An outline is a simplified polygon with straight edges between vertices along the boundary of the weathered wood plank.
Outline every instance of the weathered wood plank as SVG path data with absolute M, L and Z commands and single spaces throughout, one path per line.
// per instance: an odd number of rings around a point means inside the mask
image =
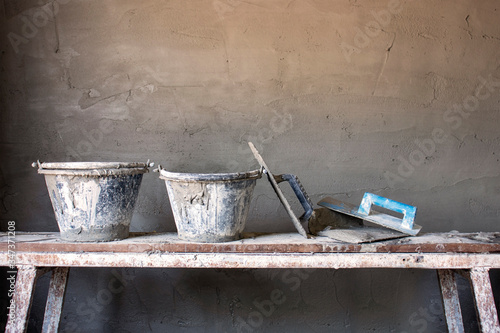
M 120 241 L 93 243 L 79 243 L 62 241 L 59 237 L 59 233 L 17 233 L 16 238 L 16 250 L 22 252 L 75 252 L 79 251 L 90 252 L 130 252 L 134 253 L 143 252 L 202 253 L 330 253 L 334 252 L 357 253 L 458 253 L 500 253 L 500 233 L 470 233 L 466 234 L 452 233 L 443 233 L 425 234 L 415 237 L 408 237 L 400 239 L 383 241 L 367 244 L 351 244 L 333 240 L 328 237 L 317 237 L 313 239 L 306 239 L 296 233 L 278 234 L 263 234 L 247 233 L 242 240 L 223 243 L 192 243 L 180 240 L 175 233 L 135 233 L 128 238 Z M 0 233 L 0 244 L 7 242 L 7 238 Z
M 478 315 L 478 318 L 480 323 L 481 331 L 485 333 L 500 333 L 500 326 L 498 318 L 497 311 L 494 300 L 489 274 L 489 268 L 472 268 L 469 273 Z
M 453 270 L 445 269 L 441 269 L 437 271 L 440 284 L 440 286 L 445 314 L 449 333 L 464 333 L 464 329 L 462 316 L 459 299 L 458 291 L 456 282 Z
M 22 264 L 52 267 L 58 266 L 71 267 L 139 267 L 164 268 L 168 267 L 191 268 L 331 268 L 335 269 L 356 268 L 408 268 L 431 269 L 468 269 L 479 266 L 496 268 L 500 268 L 500 254 L 447 254 L 375 253 L 235 253 L 167 253 L 158 251 L 146 253 L 120 253 L 70 252 L 58 253 L 36 252 L 18 252 L 17 261 Z M 0 265 L 5 265 L 7 261 L 7 256 L 0 253 Z
M 18 267 L 15 288 L 15 294 L 13 295 L 13 299 L 15 306 L 14 317 L 9 316 L 5 331 L 7 333 L 15 333 L 24 332 L 27 330 L 29 315 L 31 307 L 34 290 L 37 278 L 47 272 L 49 269 L 38 269 L 33 266 L 26 266 L 22 265 Z
M 42 330 L 43 333 L 58 332 L 58 329 L 60 321 L 66 288 L 69 271 L 69 267 L 57 267 L 53 269 L 49 287 Z

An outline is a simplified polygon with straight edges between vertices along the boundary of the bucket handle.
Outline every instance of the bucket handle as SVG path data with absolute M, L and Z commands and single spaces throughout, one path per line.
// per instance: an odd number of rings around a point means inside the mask
M 42 164 L 38 159 L 37 161 L 32 163 L 31 166 L 34 168 L 38 167 L 39 169 L 43 169 Z M 146 163 L 145 162 L 146 168 L 150 168 L 154 167 L 155 163 L 148 159 Z M 154 172 L 158 171 L 155 168 Z M 159 167 L 160 168 L 161 168 L 160 164 Z
M 305 212 L 303 214 L 299 219 L 303 222 L 308 221 L 313 213 L 313 205 L 309 197 L 297 176 L 292 174 L 282 174 L 278 175 L 274 175 L 274 178 L 278 184 L 284 181 L 287 181 L 291 187 L 301 204 Z

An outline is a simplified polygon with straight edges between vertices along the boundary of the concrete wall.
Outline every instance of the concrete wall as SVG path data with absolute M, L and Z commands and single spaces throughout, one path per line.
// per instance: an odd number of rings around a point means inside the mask
M 500 214 L 500 93 L 500 4 L 496 1 L 326 1 L 257 1 L 223 0 L 198 1 L 118 0 L 4 0 L 1 8 L 1 74 L 0 205 L 2 228 L 8 220 L 15 220 L 18 231 L 58 231 L 43 179 L 29 164 L 34 161 L 144 161 L 150 159 L 173 171 L 205 172 L 251 170 L 258 167 L 245 142 L 254 142 L 274 172 L 297 173 L 314 202 L 326 195 L 358 204 L 365 190 L 418 206 L 417 222 L 427 231 L 497 231 Z M 71 273 L 62 326 L 65 331 L 179 331 L 200 332 L 223 331 L 324 332 L 331 331 L 364 332 L 373 330 L 399 332 L 446 331 L 434 272 L 387 270 L 346 271 L 174 270 L 75 270 Z M 145 175 L 131 231 L 175 231 L 175 227 L 165 188 L 155 174 Z M 247 224 L 247 231 L 294 231 L 293 226 L 265 179 L 258 183 Z M 287 301 L 268 309 L 258 309 L 276 288 L 283 291 Z M 107 285 L 118 275 L 124 279 L 124 288 L 105 299 Z M 39 294 L 33 307 L 32 328 L 39 327 L 43 312 Z M 472 308 L 464 309 L 470 331 L 477 329 Z M 465 299 L 471 300 L 462 284 Z

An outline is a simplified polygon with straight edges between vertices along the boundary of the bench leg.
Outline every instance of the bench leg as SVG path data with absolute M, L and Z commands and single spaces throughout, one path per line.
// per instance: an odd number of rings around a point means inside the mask
M 441 269 L 437 271 L 439 280 L 442 297 L 443 305 L 444 307 L 448 331 L 452 333 L 464 333 L 464 329 L 462 315 L 460 306 L 457 286 L 453 270 L 445 269 Z
M 19 266 L 18 268 L 15 287 L 15 293 L 12 300 L 14 301 L 15 309 L 13 312 L 13 318 L 9 315 L 6 327 L 5 332 L 10 333 L 14 333 L 25 332 L 27 328 L 29 316 L 33 295 L 33 293 L 37 277 L 45 273 L 46 269 L 38 269 L 32 266 Z
M 57 267 L 53 269 L 49 287 L 42 330 L 43 333 L 53 332 L 57 332 L 59 326 L 67 283 L 67 279 L 69 274 L 69 267 Z
M 473 291 L 478 317 L 480 323 L 481 331 L 490 333 L 491 332 L 500 333 L 500 326 L 491 285 L 489 274 L 489 269 L 485 268 L 479 268 L 477 269 L 470 269 L 469 275 Z

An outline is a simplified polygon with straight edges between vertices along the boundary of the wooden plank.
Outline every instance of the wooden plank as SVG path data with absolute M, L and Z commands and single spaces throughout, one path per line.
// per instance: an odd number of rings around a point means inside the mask
M 61 266 L 68 267 L 144 267 L 159 268 L 168 267 L 191 268 L 335 268 L 408 268 L 431 269 L 468 269 L 478 266 L 486 266 L 494 268 L 500 268 L 500 254 L 429 254 L 379 253 L 280 253 L 271 254 L 263 253 L 169 253 L 161 252 L 139 253 L 106 253 L 86 252 L 58 253 L 36 252 L 17 252 L 17 262 L 24 264 L 51 267 Z M 0 265 L 6 265 L 8 261 L 7 255 L 0 256 Z
M 500 233 L 471 233 L 467 234 L 441 233 L 426 234 L 416 237 L 408 237 L 401 239 L 384 241 L 367 244 L 351 244 L 333 240 L 328 237 L 317 237 L 313 239 L 305 239 L 296 233 L 278 234 L 265 234 L 247 233 L 242 240 L 223 243 L 192 243 L 184 241 L 178 239 L 176 233 L 134 233 L 129 238 L 119 241 L 92 243 L 63 242 L 59 237 L 59 233 L 16 233 L 16 250 L 24 252 L 75 252 L 79 251 L 90 252 L 130 252 L 134 253 L 143 252 L 202 253 L 331 253 L 335 252 L 352 253 L 449 253 L 500 253 Z M 0 233 L 0 244 L 7 243 L 5 233 Z
M 32 303 L 33 293 L 37 278 L 41 275 L 45 273 L 48 269 L 38 269 L 33 266 L 18 266 L 15 288 L 15 292 L 13 299 L 15 306 L 14 317 L 9 316 L 5 331 L 7 333 L 15 333 L 24 332 L 27 330 L 29 315 Z
M 445 269 L 437 270 L 445 313 L 448 330 L 451 333 L 464 333 L 464 329 L 462 316 L 459 299 L 458 291 L 456 282 L 453 270 Z
M 470 270 L 470 279 L 474 295 L 478 317 L 480 323 L 481 331 L 485 333 L 500 333 L 500 326 L 491 285 L 488 268 L 475 268 Z
M 66 288 L 69 271 L 69 267 L 57 267 L 53 269 L 49 287 L 42 330 L 43 333 L 58 332 L 58 329 L 60 321 Z

